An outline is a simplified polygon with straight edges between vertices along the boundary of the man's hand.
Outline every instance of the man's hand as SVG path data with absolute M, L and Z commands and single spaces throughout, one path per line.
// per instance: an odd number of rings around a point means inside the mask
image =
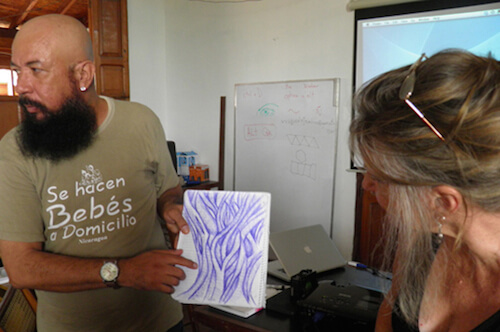
M 197 268 L 197 264 L 181 256 L 183 250 L 153 250 L 128 259 L 123 259 L 119 261 L 120 274 L 118 278 L 118 285 L 126 287 L 131 287 L 136 289 L 160 291 L 167 293 L 174 293 L 174 287 L 178 285 L 180 281 L 185 279 L 185 274 L 183 270 L 175 265 L 180 265 L 195 269 Z
M 186 221 L 182 216 L 182 189 L 180 185 L 170 189 L 164 192 L 158 200 L 158 214 L 165 220 L 168 231 L 172 234 L 171 239 L 175 249 L 177 242 L 177 235 L 181 232 L 185 234 L 189 233 L 189 227 Z

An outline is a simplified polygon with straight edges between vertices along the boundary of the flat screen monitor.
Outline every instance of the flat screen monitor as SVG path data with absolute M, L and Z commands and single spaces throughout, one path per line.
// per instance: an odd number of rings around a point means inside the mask
M 500 59 L 500 2 L 484 0 L 428 0 L 396 5 L 357 10 L 355 14 L 355 36 L 354 89 L 358 89 L 365 82 L 384 72 L 415 62 L 424 53 L 430 56 L 442 50 L 450 48 L 461 48 L 483 56 L 491 53 L 496 59 Z

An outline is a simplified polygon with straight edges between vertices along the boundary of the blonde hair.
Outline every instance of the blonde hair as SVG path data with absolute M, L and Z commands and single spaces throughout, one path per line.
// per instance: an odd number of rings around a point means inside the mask
M 436 54 L 421 63 L 416 69 L 416 79 L 411 101 L 424 113 L 426 118 L 443 134 L 445 140 L 441 141 L 408 106 L 399 96 L 399 90 L 409 70 L 408 66 L 388 72 L 377 77 L 360 89 L 355 98 L 355 117 L 350 128 L 350 149 L 360 156 L 375 176 L 389 185 L 389 203 L 387 210 L 388 237 L 392 242 L 385 244 L 391 251 L 398 243 L 398 277 L 401 282 L 398 297 L 398 303 L 402 316 L 411 324 L 417 324 L 420 303 L 430 267 L 434 258 L 431 230 L 438 220 L 436 212 L 430 210 L 430 193 L 433 186 L 442 185 L 451 186 L 460 192 L 468 205 L 475 205 L 487 211 L 500 212 L 500 63 L 490 55 L 483 58 L 462 50 L 447 50 Z

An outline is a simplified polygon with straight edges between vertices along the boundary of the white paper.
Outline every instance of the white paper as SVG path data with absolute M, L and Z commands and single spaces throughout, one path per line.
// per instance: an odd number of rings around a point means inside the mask
M 237 306 L 249 308 L 263 308 L 265 304 L 269 234 L 270 202 L 270 193 L 221 191 L 187 190 L 184 196 L 184 206 L 183 215 L 189 225 L 191 231 L 188 235 L 180 234 L 178 248 L 184 251 L 183 256 L 194 261 L 198 264 L 198 269 L 194 270 L 182 267 L 186 275 L 186 279 L 182 281 L 175 289 L 172 297 L 182 303 Z

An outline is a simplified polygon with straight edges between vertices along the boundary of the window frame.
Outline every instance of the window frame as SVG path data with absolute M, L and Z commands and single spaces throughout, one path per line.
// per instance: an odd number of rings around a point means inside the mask
M 0 94 L 0 97 L 2 97 L 2 101 L 6 96 L 9 99 L 7 100 L 17 99 L 18 97 L 17 92 L 16 94 L 15 87 L 14 72 L 9 66 L 1 65 L 0 63 L 0 70 L 9 70 L 10 72 L 10 82 L 12 85 L 12 87 L 13 95 L 10 95 Z

